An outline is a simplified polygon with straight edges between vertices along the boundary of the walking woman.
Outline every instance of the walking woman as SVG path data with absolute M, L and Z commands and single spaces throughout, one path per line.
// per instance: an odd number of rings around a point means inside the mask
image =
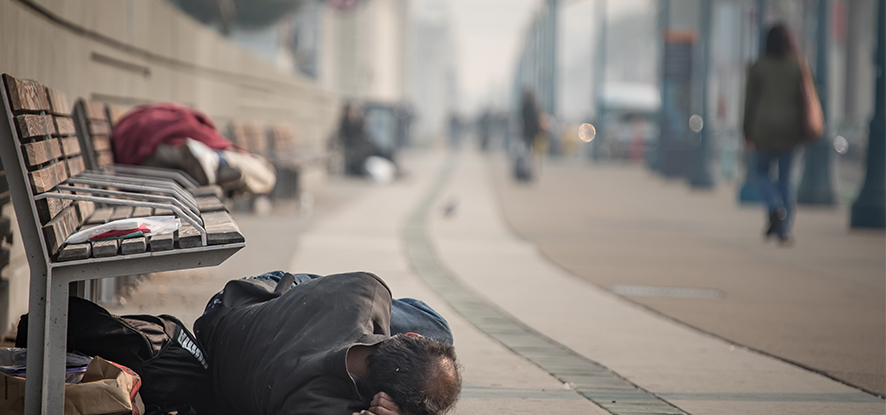
M 804 105 L 803 101 L 804 71 L 808 71 L 804 58 L 798 55 L 788 28 L 783 23 L 777 23 L 769 30 L 766 40 L 765 53 L 750 69 L 748 74 L 743 127 L 747 149 L 756 149 L 756 159 L 754 165 L 758 185 L 768 209 L 769 223 L 764 235 L 767 239 L 774 236 L 784 245 L 793 244 L 792 227 L 795 203 L 791 179 L 791 173 L 798 146 L 806 141 L 807 134 L 804 130 Z M 773 182 L 770 172 L 773 165 L 777 165 L 777 184 Z

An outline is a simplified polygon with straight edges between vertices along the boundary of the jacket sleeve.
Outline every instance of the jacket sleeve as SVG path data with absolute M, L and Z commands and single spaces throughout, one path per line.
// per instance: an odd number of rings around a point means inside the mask
M 355 412 L 359 412 L 369 407 L 369 402 L 364 402 L 348 396 L 350 392 L 350 387 L 344 380 L 327 376 L 309 383 L 287 398 L 283 406 L 276 414 L 281 415 L 350 415 Z
M 754 118 L 757 112 L 759 98 L 761 89 L 757 65 L 752 65 L 748 72 L 748 77 L 746 85 L 746 90 L 744 107 L 743 132 L 745 140 L 750 141 L 755 141 L 753 134 Z

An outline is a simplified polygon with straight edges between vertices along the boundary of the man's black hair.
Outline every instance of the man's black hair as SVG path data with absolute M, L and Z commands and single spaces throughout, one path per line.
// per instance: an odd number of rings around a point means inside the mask
M 461 388 L 461 377 L 453 345 L 422 337 L 407 336 L 402 334 L 393 337 L 379 344 L 375 352 L 367 358 L 369 373 L 367 381 L 376 393 L 382 391 L 390 395 L 403 411 L 411 415 L 434 415 L 443 414 L 453 407 L 458 398 Z

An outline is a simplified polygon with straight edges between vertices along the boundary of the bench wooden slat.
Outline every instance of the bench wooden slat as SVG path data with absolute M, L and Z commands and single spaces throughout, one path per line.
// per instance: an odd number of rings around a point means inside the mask
M 55 128 L 54 123 L 48 115 L 25 114 L 16 116 L 16 121 L 19 127 L 20 135 L 23 139 L 27 138 L 45 136 L 55 134 Z
M 111 150 L 111 142 L 110 138 L 106 135 L 97 135 L 92 137 L 93 149 L 97 152 L 102 151 L 106 151 Z
M 207 197 L 199 197 L 195 199 L 197 206 L 198 210 L 202 212 L 212 212 L 217 211 L 226 210 L 226 208 L 222 201 L 216 197 L 212 196 Z
M 68 173 L 69 177 L 73 177 L 82 172 L 85 171 L 85 165 L 82 156 L 77 156 L 66 159 L 67 169 L 68 167 Z
M 202 246 L 201 236 L 199 231 L 191 225 L 183 221 L 181 228 L 176 232 L 178 233 L 177 240 L 179 249 L 198 247 Z
M 50 253 L 54 255 L 67 238 L 76 231 L 79 226 L 79 222 L 76 211 L 73 206 L 67 206 L 64 210 L 49 221 L 43 227 L 44 238 Z
M 207 241 L 209 245 L 215 245 L 242 242 L 246 241 L 238 227 L 229 213 L 224 211 L 204 213 L 200 216 L 202 216 L 207 234 Z
M 63 115 L 67 116 L 71 114 L 71 107 L 69 106 L 66 94 L 62 91 L 47 87 L 46 89 L 49 102 L 52 113 L 59 115 Z
M 65 156 L 69 156 L 77 155 L 81 153 L 81 149 L 80 144 L 78 139 L 75 135 L 74 137 L 65 137 L 60 139 L 61 145 L 61 150 Z
M 41 224 L 45 224 L 57 215 L 69 205 L 71 204 L 71 201 L 66 199 L 50 198 L 36 201 L 36 208 Z
M 84 201 L 78 201 L 77 203 L 78 209 L 78 213 L 81 223 L 86 223 L 87 219 L 92 216 L 96 208 L 94 202 Z
M 74 123 L 72 118 L 68 117 L 59 117 L 54 117 L 56 132 L 57 136 L 71 136 L 76 135 L 76 131 Z
M 104 135 L 106 136 L 110 134 L 110 129 L 106 120 L 103 119 L 99 120 L 89 120 L 89 130 L 90 134 L 97 135 Z
M 145 207 L 141 206 L 139 207 L 135 207 L 131 216 L 131 217 L 135 218 L 140 217 L 145 217 L 152 216 L 153 209 L 149 207 Z
M 4 78 L 8 87 L 9 97 L 13 111 L 23 111 L 21 110 L 33 111 L 50 110 L 49 101 L 44 86 L 31 80 L 18 79 L 4 73 Z
M 114 208 L 97 208 L 88 218 L 86 222 L 88 224 L 100 224 L 107 223 L 113 213 Z
M 93 120 L 103 120 L 106 118 L 104 110 L 104 105 L 100 102 L 88 100 L 84 100 L 87 118 Z
M 114 105 L 108 105 L 107 107 L 108 113 L 110 120 L 112 126 L 116 125 L 119 121 L 128 111 L 121 107 Z
M 113 208 L 114 209 L 112 214 L 108 220 L 111 221 L 130 218 L 133 212 L 134 207 L 130 206 L 118 206 Z
M 167 233 L 169 234 L 153 235 L 149 238 L 150 250 L 154 252 L 170 250 L 174 248 L 174 244 L 175 240 L 173 233 Z
M 103 151 L 101 152 L 97 152 L 96 156 L 97 164 L 101 167 L 109 166 L 114 164 L 114 159 L 112 151 Z
M 93 257 L 99 258 L 100 257 L 107 257 L 116 256 L 118 252 L 119 240 L 105 240 L 103 241 L 98 241 L 92 242 L 92 251 Z
M 174 211 L 170 209 L 162 209 L 158 208 L 154 210 L 154 215 L 157 216 L 170 216 L 174 215 Z
M 68 178 L 66 168 L 64 163 L 54 163 L 41 169 L 30 172 L 29 176 L 34 193 L 37 194 L 45 192 L 51 189 Z
M 146 237 L 136 237 L 134 238 L 121 239 L 121 254 L 125 255 L 145 252 L 147 246 Z
M 92 248 L 89 242 L 77 244 L 70 244 L 66 245 L 59 250 L 58 260 L 61 261 L 84 259 L 89 258 L 92 252 Z
M 26 161 L 29 166 L 37 166 L 62 156 L 61 147 L 58 140 L 53 139 L 27 143 L 22 145 L 24 152 Z

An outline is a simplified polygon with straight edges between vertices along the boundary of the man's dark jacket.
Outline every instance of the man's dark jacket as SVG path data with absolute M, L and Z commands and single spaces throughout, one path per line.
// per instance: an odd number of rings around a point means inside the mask
M 350 376 L 346 366 L 346 353 L 353 345 L 374 345 L 390 337 L 391 291 L 381 279 L 370 273 L 357 272 L 327 276 L 302 283 L 290 291 L 291 279 L 276 283 L 265 280 L 247 279 L 228 282 L 223 291 L 222 307 L 198 319 L 195 324 L 195 333 L 211 360 L 215 393 L 220 401 L 218 407 L 232 414 L 264 414 L 347 415 L 367 408 L 372 396 L 364 382 Z

